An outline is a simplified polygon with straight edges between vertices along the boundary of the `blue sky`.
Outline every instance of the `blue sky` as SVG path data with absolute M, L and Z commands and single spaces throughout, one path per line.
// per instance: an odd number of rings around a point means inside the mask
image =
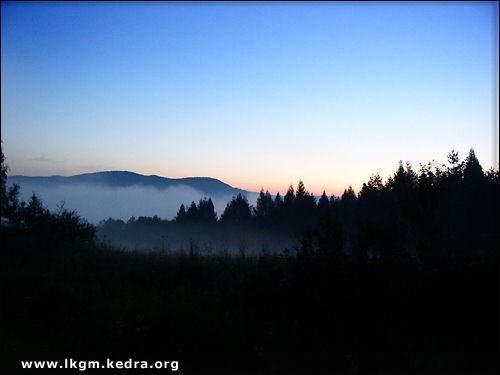
M 498 145 L 493 140 L 498 124 L 494 93 L 498 88 L 498 2 L 389 4 L 383 3 L 208 3 L 2 3 L 1 100 L 2 139 L 11 174 L 42 175 L 66 175 L 104 170 L 127 170 L 170 177 L 211 176 L 241 188 L 257 190 L 263 187 L 276 192 L 301 179 L 316 193 L 340 194 L 350 183 L 356 190 L 376 171 L 385 178 L 394 172 L 400 159 L 412 162 L 415 167 L 432 159 L 445 162 L 447 152 L 454 147 L 464 157 L 472 146 L 485 169 L 497 164 Z

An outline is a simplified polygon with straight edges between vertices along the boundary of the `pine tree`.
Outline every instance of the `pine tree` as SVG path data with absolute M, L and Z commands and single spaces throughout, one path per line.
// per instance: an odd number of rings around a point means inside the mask
M 271 217 L 274 206 L 275 205 L 271 195 L 267 189 L 265 193 L 263 189 L 261 189 L 258 199 L 257 198 L 255 213 L 258 219 L 260 220 Z
M 242 194 L 238 194 L 237 196 L 232 198 L 232 199 L 227 205 L 221 217 L 221 222 L 225 223 L 238 224 L 246 224 L 250 222 L 251 218 L 251 209 L 247 199 Z
M 298 184 L 296 194 L 296 198 L 297 200 L 301 200 L 305 198 L 308 194 L 308 193 L 302 180 L 300 180 Z
M 205 199 L 200 199 L 197 209 L 197 219 L 196 221 L 208 224 L 211 223 L 215 223 L 217 220 L 217 215 L 215 211 L 215 208 L 211 199 L 212 198 L 203 198 Z
M 192 201 L 192 202 L 186 213 L 186 221 L 190 223 L 194 223 L 198 221 L 199 219 L 198 207 L 194 201 Z
M 295 194 L 293 186 L 292 187 L 291 183 L 287 191 L 287 192 L 284 197 L 284 205 L 287 206 L 291 206 L 295 200 Z
M 479 181 L 484 177 L 484 173 L 481 165 L 474 152 L 473 148 L 471 148 L 467 157 L 463 163 L 463 175 L 465 179 L 473 181 Z
M 321 219 L 325 218 L 329 213 L 330 209 L 330 202 L 327 196 L 325 191 L 323 189 L 323 193 L 318 202 L 318 214 L 320 218 Z
M 2 143 L 4 142 L 0 142 L 0 201 L 2 206 L 1 208 L 2 214 L 4 210 L 4 206 L 6 199 L 6 183 L 7 177 L 8 167 L 5 163 L 5 158 L 3 152 Z
M 184 204 L 181 204 L 181 205 L 174 220 L 177 222 L 182 223 L 186 221 L 187 215 Z
M 276 209 L 281 209 L 281 208 L 283 204 L 283 200 L 279 192 L 277 192 L 274 202 L 274 205 Z

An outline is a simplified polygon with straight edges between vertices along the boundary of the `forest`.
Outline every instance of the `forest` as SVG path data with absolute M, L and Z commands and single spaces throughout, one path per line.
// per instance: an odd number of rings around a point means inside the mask
M 498 214 L 498 169 L 484 172 L 472 148 L 468 156 L 460 163 L 458 153 L 452 150 L 448 155 L 448 165 L 431 162 L 421 166 L 417 173 L 411 165 L 400 162 L 396 172 L 384 182 L 379 174 L 372 175 L 357 195 L 350 185 L 340 197 L 328 197 L 324 192 L 318 200 L 306 188 L 301 180 L 295 190 L 291 185 L 283 197 L 278 193 L 273 197 L 269 191 L 261 190 L 254 208 L 242 194 L 234 196 L 218 219 L 211 198 L 205 198 L 186 207 L 182 205 L 173 221 L 157 217 L 132 217 L 127 221 L 110 219 L 100 222 L 96 229 L 96 238 L 110 245 L 128 247 L 134 243 L 136 249 L 148 249 L 197 252 L 202 254 L 229 253 L 257 255 L 268 252 L 275 253 L 283 252 L 347 257 L 356 262 L 364 262 L 371 258 L 383 262 L 402 261 L 433 266 L 442 263 L 449 267 L 454 262 L 466 262 L 491 256 L 493 239 L 498 239 L 496 225 Z M 216 237 L 223 241 L 209 241 Z
M 35 194 L 26 202 L 19 200 L 19 186 L 6 187 L 7 165 L 2 152 L 1 238 L 2 350 L 85 351 L 242 351 L 261 352 L 295 350 L 306 351 L 498 352 L 498 325 L 499 169 L 484 171 L 472 148 L 462 161 L 456 151 L 449 152 L 447 163 L 428 162 L 415 171 L 411 165 L 400 163 L 395 173 L 384 182 L 379 174 L 372 175 L 357 195 L 350 186 L 340 197 L 323 195 L 317 200 L 301 182 L 282 197 L 262 190 L 254 208 L 243 195 L 235 195 L 219 218 L 209 197 L 180 208 L 173 221 L 152 217 L 132 218 L 128 221 L 109 219 L 94 227 L 76 212 L 63 208 L 51 213 Z M 226 236 L 226 246 L 203 247 L 206 236 Z M 240 242 L 245 235 L 266 237 L 261 242 Z M 128 242 L 149 251 L 130 251 Z M 172 239 L 179 232 L 184 242 Z

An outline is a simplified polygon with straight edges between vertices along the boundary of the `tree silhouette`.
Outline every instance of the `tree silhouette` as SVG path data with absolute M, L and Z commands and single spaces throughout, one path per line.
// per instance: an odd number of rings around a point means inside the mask
M 181 223 L 185 223 L 187 219 L 187 215 L 186 210 L 184 204 L 181 204 L 181 205 L 176 215 L 175 220 L 177 222 Z
M 340 214 L 343 220 L 346 224 L 348 228 L 352 229 L 355 215 L 355 211 L 357 207 L 358 199 L 351 185 L 347 188 L 349 189 L 345 189 L 340 199 Z
M 454 173 L 455 169 L 460 166 L 459 161 L 460 161 L 458 152 L 453 149 L 447 154 L 447 160 L 450 165 L 451 163 L 451 167 L 450 172 Z
M 471 148 L 467 157 L 464 161 L 463 166 L 463 175 L 466 180 L 474 181 L 478 182 L 484 177 L 484 173 L 482 168 L 477 158 L 473 149 Z
M 232 199 L 227 205 L 220 219 L 222 223 L 239 224 L 248 224 L 252 217 L 251 209 L 247 199 L 242 194 L 238 194 L 237 196 L 232 198 Z
M 188 209 L 186 213 L 186 221 L 190 223 L 194 223 L 199 221 L 199 215 L 198 208 L 195 202 L 193 201 Z
M 296 192 L 295 199 L 293 203 L 293 211 L 295 231 L 300 232 L 307 228 L 311 229 L 317 225 L 317 219 L 315 214 L 316 208 L 316 204 L 315 197 L 311 193 L 307 191 L 303 182 L 299 181 Z
M 203 223 L 210 224 L 217 222 L 217 214 L 216 214 L 214 205 L 211 198 L 204 198 L 199 200 L 198 209 L 199 221 Z
M 287 207 L 291 207 L 295 199 L 295 192 L 293 187 L 290 183 L 290 185 L 284 197 L 284 205 Z
M 277 192 L 274 202 L 274 205 L 276 209 L 280 209 L 281 208 L 283 204 L 283 200 L 279 192 Z
M 193 201 L 187 210 L 183 220 L 186 223 L 195 224 L 193 223 L 201 224 L 199 223 L 208 224 L 212 224 L 217 222 L 217 217 L 213 203 L 211 198 L 204 198 L 200 199 L 198 205 Z M 179 211 L 181 216 L 183 216 L 182 210 L 180 207 Z
M 330 212 L 330 201 L 326 194 L 325 190 L 323 190 L 323 192 L 318 202 L 318 211 L 319 219 L 321 220 L 325 218 Z
M 271 217 L 275 206 L 275 203 L 270 193 L 266 189 L 266 193 L 262 188 L 257 199 L 255 213 L 256 216 L 259 221 L 267 223 Z
M 0 193 L 1 211 L 3 214 L 5 206 L 4 205 L 6 201 L 6 184 L 8 168 L 5 162 L 5 159 L 2 146 L 3 142 L 0 142 Z
M 22 215 L 20 210 L 24 207 L 25 203 L 20 201 L 19 197 L 20 193 L 20 189 L 19 185 L 15 184 L 8 189 L 6 186 L 8 167 L 5 160 L 5 156 L 1 147 L 3 141 L 0 141 L 0 181 L 1 185 L 0 190 L 1 197 L 0 202 L 0 225 L 6 225 L 18 227 L 21 225 L 22 219 Z

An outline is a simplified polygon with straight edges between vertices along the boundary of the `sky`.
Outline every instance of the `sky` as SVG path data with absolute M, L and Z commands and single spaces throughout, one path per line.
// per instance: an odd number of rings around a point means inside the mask
M 246 190 L 269 189 L 272 193 L 283 192 L 301 179 L 312 193 L 340 194 L 351 184 L 357 192 L 374 172 L 385 178 L 394 173 L 400 160 L 411 162 L 415 168 L 433 159 L 445 163 L 447 153 L 454 148 L 464 158 L 472 146 L 484 168 L 498 167 L 498 2 L 444 3 L 169 3 L 1 2 L 1 124 L 3 148 L 12 175 L 69 175 L 107 170 L 125 170 L 168 177 L 209 176 Z

